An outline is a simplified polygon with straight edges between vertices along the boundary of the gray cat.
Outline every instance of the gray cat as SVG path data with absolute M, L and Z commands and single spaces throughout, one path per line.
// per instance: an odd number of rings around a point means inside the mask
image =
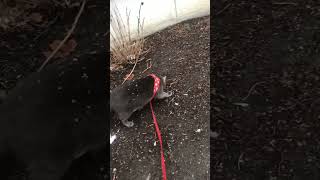
M 154 83 L 154 78 L 150 76 L 146 76 L 146 77 L 131 81 L 119 86 L 111 91 L 110 96 L 110 107 L 111 111 L 115 112 L 118 117 L 124 125 L 131 128 L 134 124 L 133 122 L 128 120 L 132 114 L 136 111 L 141 109 L 152 100 L 153 95 Z M 161 99 L 169 97 L 172 95 L 172 92 L 163 92 L 166 85 L 166 76 L 160 78 L 160 85 L 158 90 L 154 98 L 157 99 Z

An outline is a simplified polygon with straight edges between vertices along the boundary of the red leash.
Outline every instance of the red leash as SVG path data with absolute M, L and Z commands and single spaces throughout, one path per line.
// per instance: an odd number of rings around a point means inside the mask
M 153 109 L 152 102 L 152 101 L 156 94 L 160 86 L 160 79 L 156 76 L 154 74 L 150 74 L 154 79 L 154 86 L 152 100 L 150 102 L 150 106 L 155 127 L 156 131 L 160 144 L 161 161 L 162 173 L 163 180 L 167 180 L 166 173 L 166 169 L 164 156 L 163 149 L 162 141 L 161 132 L 158 125 L 155 114 Z

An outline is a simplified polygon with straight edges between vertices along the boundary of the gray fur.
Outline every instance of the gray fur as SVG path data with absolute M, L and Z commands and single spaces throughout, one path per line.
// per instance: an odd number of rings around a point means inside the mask
M 131 121 L 129 121 L 130 116 L 136 111 L 141 109 L 152 100 L 153 92 L 154 79 L 149 76 L 143 78 L 126 83 L 123 85 L 118 87 L 111 91 L 110 96 L 110 105 L 111 111 L 115 112 L 119 119 L 126 127 L 131 127 L 135 124 Z M 164 89 L 166 85 L 166 76 L 160 78 L 160 86 L 155 96 L 155 99 L 162 99 L 170 97 L 172 94 L 172 92 L 165 92 Z

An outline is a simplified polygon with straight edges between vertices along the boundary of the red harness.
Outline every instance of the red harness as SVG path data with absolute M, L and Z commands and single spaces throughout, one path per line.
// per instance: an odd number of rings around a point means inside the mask
M 159 89 L 160 85 L 160 78 L 153 74 L 149 74 L 154 78 L 154 86 L 152 100 L 150 102 L 150 106 L 155 127 L 156 131 L 160 144 L 161 161 L 162 173 L 163 180 L 167 180 L 166 173 L 166 169 L 164 156 L 162 142 L 161 134 L 156 118 L 152 105 L 152 101 L 154 98 L 156 94 Z

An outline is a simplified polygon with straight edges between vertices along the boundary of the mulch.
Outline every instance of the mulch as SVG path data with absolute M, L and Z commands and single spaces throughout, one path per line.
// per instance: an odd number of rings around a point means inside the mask
M 316 180 L 320 178 L 319 129 L 320 111 L 320 83 L 319 50 L 320 4 L 315 1 L 303 1 L 299 0 L 282 2 L 276 1 L 215 1 L 214 6 L 215 12 L 213 12 L 211 58 L 211 78 L 212 82 L 211 95 L 211 123 L 212 137 L 210 141 L 211 147 L 211 179 L 244 179 L 251 180 L 263 179 L 282 180 L 301 179 Z

